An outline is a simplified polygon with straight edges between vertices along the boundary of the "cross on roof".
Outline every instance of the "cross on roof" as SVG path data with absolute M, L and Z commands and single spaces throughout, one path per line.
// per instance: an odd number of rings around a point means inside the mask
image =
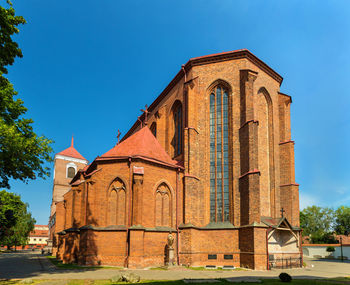
M 117 144 L 119 144 L 120 138 L 121 133 L 119 129 L 118 128 L 117 140 Z
M 280 211 L 281 213 L 281 217 L 284 217 L 284 213 L 285 211 L 283 207 L 282 207 Z
M 145 113 L 145 117 L 144 124 L 147 125 L 148 113 L 149 113 L 147 103 L 145 106 L 145 109 L 141 109 L 141 111 Z

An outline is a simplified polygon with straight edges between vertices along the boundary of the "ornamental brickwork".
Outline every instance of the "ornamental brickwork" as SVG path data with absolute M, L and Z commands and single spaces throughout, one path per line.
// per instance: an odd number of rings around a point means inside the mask
M 70 181 L 70 189 L 63 197 L 62 207 L 64 214 L 56 215 L 56 226 L 61 225 L 58 231 L 57 256 L 65 262 L 76 262 L 80 264 L 108 264 L 134 268 L 164 265 L 167 251 L 167 239 L 169 232 L 173 233 L 176 263 L 181 265 L 202 266 L 206 265 L 247 267 L 255 269 L 267 269 L 275 265 L 274 259 L 281 256 L 299 259 L 303 256 L 300 247 L 299 210 L 299 192 L 294 173 L 294 143 L 291 139 L 290 112 L 291 97 L 280 92 L 282 77 L 246 49 L 196 58 L 188 61 L 164 90 L 126 134 L 119 144 L 93 162 Z

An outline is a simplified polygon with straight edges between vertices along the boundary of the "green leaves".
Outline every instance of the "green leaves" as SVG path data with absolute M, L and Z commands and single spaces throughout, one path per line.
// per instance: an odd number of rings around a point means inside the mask
M 27 210 L 27 204 L 21 201 L 20 196 L 12 193 L 7 192 L 4 190 L 0 192 L 0 244 L 6 245 L 10 247 L 18 245 L 25 245 L 27 242 L 29 234 L 34 228 L 35 220 Z M 11 216 L 9 219 L 9 214 L 7 214 L 11 212 Z
M 11 3 L 7 3 L 11 6 L 7 9 L 0 6 L 0 187 L 10 188 L 9 181 L 11 178 L 20 180 L 24 182 L 39 177 L 44 178 L 49 176 L 49 168 L 42 166 L 46 162 L 52 162 L 51 156 L 52 150 L 51 146 L 52 141 L 43 136 L 38 136 L 34 131 L 32 125 L 34 120 L 23 117 L 27 110 L 24 106 L 22 100 L 14 98 L 17 94 L 12 85 L 2 74 L 7 74 L 7 70 L 6 66 L 13 64 L 16 57 L 22 57 L 22 52 L 19 48 L 17 43 L 12 40 L 13 35 L 19 33 L 18 25 L 26 23 L 23 17 L 16 15 Z
M 335 241 L 333 235 L 334 231 L 337 234 L 345 234 L 346 232 L 350 232 L 350 207 L 342 206 L 335 210 L 327 207 L 310 206 L 306 208 L 300 212 L 300 225 L 303 230 L 303 236 L 310 236 L 312 243 L 334 243 Z
M 329 208 L 325 208 L 314 206 L 305 208 L 301 213 L 300 216 L 301 227 L 303 228 L 303 234 L 310 236 L 311 234 L 311 239 L 313 243 L 320 242 L 325 242 L 331 234 L 333 225 L 334 217 L 334 211 Z
M 342 235 L 350 233 L 350 207 L 344 206 L 340 206 L 335 212 L 335 218 L 336 216 L 335 223 L 335 230 L 338 234 L 342 234 Z
M 0 6 L 0 74 L 7 74 L 7 70 L 6 66 L 13 64 L 16 57 L 23 57 L 22 52 L 19 47 L 17 43 L 13 41 L 11 37 L 15 34 L 19 33 L 18 25 L 26 23 L 25 19 L 21 16 L 16 16 L 14 9 L 11 4 L 8 9 Z

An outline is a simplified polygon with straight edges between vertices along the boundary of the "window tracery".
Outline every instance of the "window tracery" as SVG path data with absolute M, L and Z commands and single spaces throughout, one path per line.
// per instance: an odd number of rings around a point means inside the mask
M 210 131 L 209 129 L 210 137 L 210 221 L 214 222 L 229 221 L 229 160 L 228 156 L 229 152 L 228 145 L 228 135 L 229 131 L 228 112 L 229 100 L 228 91 L 223 86 L 219 85 L 214 88 L 210 95 Z

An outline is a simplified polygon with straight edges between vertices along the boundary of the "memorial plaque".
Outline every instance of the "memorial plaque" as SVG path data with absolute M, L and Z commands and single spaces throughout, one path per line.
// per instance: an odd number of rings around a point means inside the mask
M 143 175 L 144 173 L 144 167 L 141 167 L 133 166 L 133 173 L 135 174 L 139 174 Z

